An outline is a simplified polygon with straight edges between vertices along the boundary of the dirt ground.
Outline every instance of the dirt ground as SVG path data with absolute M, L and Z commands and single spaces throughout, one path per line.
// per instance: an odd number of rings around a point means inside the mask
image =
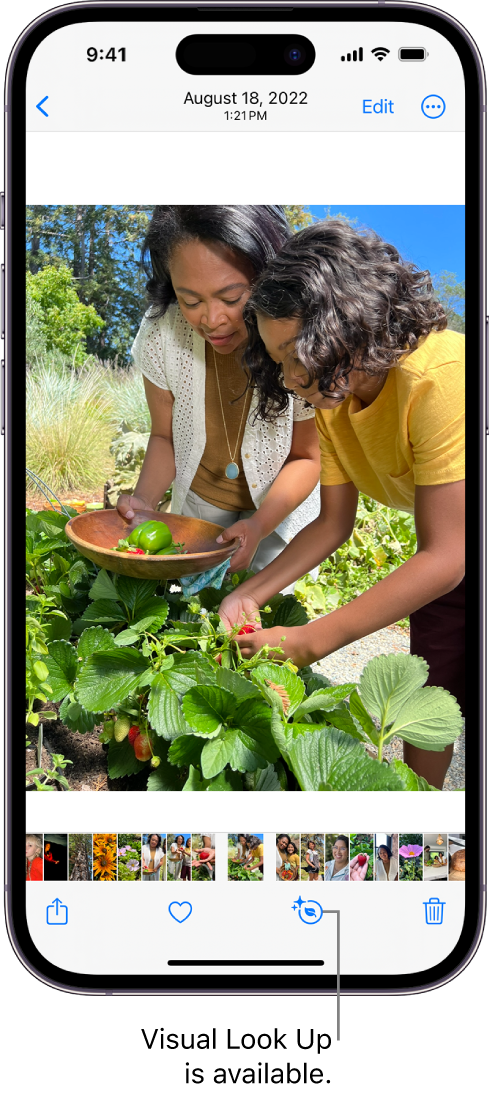
M 103 486 L 95 492 L 62 493 L 58 495 L 60 502 L 66 503 L 72 500 L 76 500 L 94 503 L 103 503 L 104 499 Z M 26 495 L 26 507 L 37 511 L 43 509 L 49 508 L 49 503 L 41 493 L 33 490 L 32 492 L 28 491 Z

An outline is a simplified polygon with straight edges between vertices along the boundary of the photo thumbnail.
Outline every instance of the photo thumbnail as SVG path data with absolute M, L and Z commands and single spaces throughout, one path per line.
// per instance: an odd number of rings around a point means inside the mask
M 69 834 L 69 881 L 92 881 L 92 834 Z
M 166 875 L 167 835 L 158 833 L 142 834 L 142 877 L 143 881 L 165 881 Z
M 279 881 L 296 881 L 300 876 L 301 834 L 286 834 L 282 833 L 276 835 L 276 879 Z
M 349 856 L 349 838 L 347 834 L 343 833 L 325 834 L 325 881 L 349 881 L 350 877 Z
M 243 881 L 257 881 L 263 879 L 264 863 L 263 833 L 249 833 L 245 834 L 228 834 L 228 881 L 238 880 Z

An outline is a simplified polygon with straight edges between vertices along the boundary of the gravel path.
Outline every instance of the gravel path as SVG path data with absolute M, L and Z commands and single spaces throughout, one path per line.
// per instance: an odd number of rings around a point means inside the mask
M 316 664 L 314 668 L 323 673 L 335 684 L 341 684 L 347 682 L 358 682 L 365 666 L 375 655 L 395 653 L 409 653 L 410 648 L 409 637 L 409 630 L 393 625 L 359 640 L 339 650 Z M 465 734 L 464 729 L 454 746 L 453 758 L 444 782 L 443 790 L 456 790 L 465 787 Z M 403 742 L 395 737 L 390 745 L 385 748 L 385 755 L 388 760 L 396 758 L 403 759 Z

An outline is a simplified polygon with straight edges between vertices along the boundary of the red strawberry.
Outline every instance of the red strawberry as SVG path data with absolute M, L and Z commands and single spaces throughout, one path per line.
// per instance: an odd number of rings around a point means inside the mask
M 208 849 L 204 849 L 199 851 L 199 858 L 202 862 L 203 861 L 209 858 L 210 854 L 210 850 Z
M 149 760 L 152 754 L 150 743 L 147 735 L 139 733 L 136 737 L 133 744 L 134 752 L 137 759 L 141 761 L 145 761 Z
M 250 634 L 254 633 L 256 629 L 254 625 L 249 624 L 245 624 L 240 630 L 238 633 L 238 635 Z
M 140 731 L 139 727 L 137 725 L 133 725 L 130 729 L 128 735 L 128 739 L 131 745 L 134 745 L 135 739 L 139 735 Z
M 219 654 L 215 655 L 215 660 L 220 666 L 222 662 L 222 657 L 221 653 L 217 653 Z
M 358 857 L 358 865 L 361 867 L 365 864 L 367 860 L 367 856 L 363 854 L 359 854 Z
M 144 550 L 138 547 L 132 546 L 127 547 L 127 552 L 131 554 L 142 555 L 142 556 L 146 555 L 146 554 Z

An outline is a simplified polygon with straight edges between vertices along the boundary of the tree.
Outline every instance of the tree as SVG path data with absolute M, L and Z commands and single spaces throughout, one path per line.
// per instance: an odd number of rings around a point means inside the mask
M 313 223 L 313 217 L 311 213 L 306 207 L 299 205 L 287 205 L 283 207 L 289 224 L 294 231 L 298 231 L 310 224 Z
M 73 285 L 72 273 L 64 264 L 57 267 L 45 266 L 34 275 L 27 271 L 26 286 L 27 303 L 32 304 L 28 311 L 30 326 L 34 327 L 39 337 L 43 337 L 45 350 L 56 348 L 76 362 L 82 363 L 86 355 L 86 340 L 93 333 L 103 328 L 104 322 L 93 307 L 82 304 Z
M 444 270 L 437 276 L 433 280 L 435 295 L 442 305 L 447 317 L 448 328 L 454 331 L 464 333 L 465 329 L 465 283 L 456 281 L 456 274 Z
M 129 364 L 131 346 L 146 307 L 146 277 L 141 265 L 140 254 L 152 210 L 150 206 L 32 206 L 27 209 L 26 263 L 28 272 L 35 275 L 46 266 L 55 267 L 63 265 L 69 268 L 79 300 L 84 305 L 93 307 L 105 324 L 91 330 L 86 337 L 86 351 L 104 359 L 118 358 Z

